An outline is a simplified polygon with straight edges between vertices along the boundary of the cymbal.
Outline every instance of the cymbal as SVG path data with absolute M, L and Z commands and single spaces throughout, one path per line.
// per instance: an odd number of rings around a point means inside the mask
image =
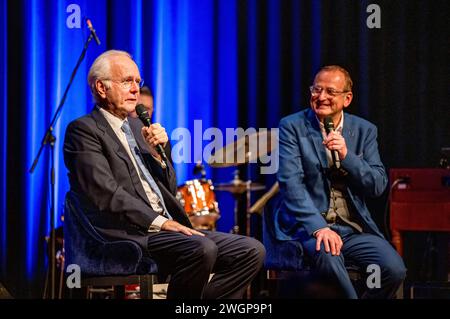
M 271 132 L 267 130 L 263 130 L 251 134 L 245 135 L 241 137 L 234 142 L 230 143 L 222 148 L 217 150 L 207 161 L 210 166 L 217 168 L 233 166 L 249 163 L 256 163 L 257 160 L 263 156 L 268 154 L 274 149 L 277 144 L 277 134 L 271 134 Z
M 229 183 L 223 183 L 214 185 L 214 190 L 223 191 L 227 191 L 233 194 L 240 194 L 244 193 L 248 190 L 252 191 L 263 190 L 265 189 L 265 185 L 259 183 L 255 183 L 251 182 L 250 183 L 240 180 L 234 180 Z

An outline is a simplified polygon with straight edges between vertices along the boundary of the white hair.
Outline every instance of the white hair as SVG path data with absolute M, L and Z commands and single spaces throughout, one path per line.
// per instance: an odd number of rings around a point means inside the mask
M 119 50 L 110 50 L 103 53 L 95 59 L 89 71 L 87 80 L 90 88 L 92 95 L 96 102 L 100 102 L 101 98 L 97 91 L 96 84 L 97 80 L 104 80 L 105 87 L 110 88 L 110 82 L 105 80 L 111 76 L 111 63 L 112 57 L 121 56 L 125 56 L 133 60 L 131 55 L 128 52 Z

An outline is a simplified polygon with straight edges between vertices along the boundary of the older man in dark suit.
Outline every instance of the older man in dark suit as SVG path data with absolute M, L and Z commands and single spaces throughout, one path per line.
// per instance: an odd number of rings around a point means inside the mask
M 165 129 L 157 123 L 145 128 L 140 122 L 128 120 L 128 114 L 134 110 L 138 100 L 141 77 L 137 66 L 127 52 L 111 50 L 104 53 L 95 60 L 89 72 L 88 81 L 97 104 L 91 113 L 72 122 L 67 128 L 64 145 L 64 159 L 69 172 L 71 189 L 81 197 L 89 219 L 97 230 L 111 240 L 125 239 L 134 240 L 150 253 L 162 271 L 171 274 L 167 298 L 241 298 L 245 290 L 260 269 L 265 255 L 264 247 L 256 240 L 248 237 L 217 232 L 197 231 L 193 229 L 182 207 L 175 197 L 176 191 L 176 178 L 171 162 L 164 162 L 155 150 L 155 145 L 167 143 L 168 139 Z M 215 274 L 208 283 L 211 272 Z

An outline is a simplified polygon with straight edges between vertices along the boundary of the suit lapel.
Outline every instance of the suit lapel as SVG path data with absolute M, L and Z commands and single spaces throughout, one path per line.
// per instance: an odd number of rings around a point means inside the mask
M 351 117 L 346 114 L 345 113 L 344 123 L 342 133 L 343 138 L 344 137 L 345 141 L 348 151 L 356 152 L 355 151 L 355 132 L 353 122 Z
M 149 205 L 151 205 L 147 197 L 144 189 L 141 182 L 140 182 L 138 173 L 127 152 L 117 136 L 105 118 L 97 107 L 90 113 L 96 122 L 99 129 L 104 132 L 105 136 L 108 136 L 110 140 L 108 143 L 114 150 L 117 155 L 123 160 L 124 160 L 128 168 L 129 172 L 132 177 L 134 176 L 133 180 L 139 180 L 139 182 L 134 182 L 133 185 L 135 190 L 144 201 Z
M 309 136 L 312 140 L 317 156 L 323 168 L 327 168 L 328 166 L 327 156 L 325 148 L 323 144 L 323 137 L 317 120 L 313 111 L 310 108 L 308 111 L 306 125 L 308 132 Z
M 126 161 L 128 168 L 131 169 L 133 165 L 127 153 L 122 144 L 113 130 L 105 118 L 97 107 L 91 112 L 92 116 L 95 120 L 99 129 L 105 133 L 105 135 L 109 137 L 113 142 L 110 146 L 114 149 L 119 157 Z

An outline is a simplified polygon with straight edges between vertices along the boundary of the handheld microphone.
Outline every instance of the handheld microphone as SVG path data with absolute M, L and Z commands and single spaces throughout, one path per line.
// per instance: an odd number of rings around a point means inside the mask
M 334 131 L 334 124 L 331 117 L 325 117 L 324 121 L 324 125 L 327 136 L 330 132 Z M 338 153 L 336 150 L 330 150 L 331 152 L 333 162 L 336 168 L 339 169 L 340 167 L 340 161 Z
M 143 123 L 146 127 L 150 127 L 151 123 L 151 120 L 146 107 L 142 104 L 138 104 L 135 108 L 135 110 L 139 118 Z M 159 153 L 165 163 L 167 163 L 167 157 L 163 148 L 159 143 L 156 147 L 157 152 Z
M 101 43 L 96 33 L 95 29 L 94 29 L 90 20 L 91 19 L 86 19 L 86 21 L 87 25 L 91 32 L 91 33 L 98 45 L 102 44 Z

